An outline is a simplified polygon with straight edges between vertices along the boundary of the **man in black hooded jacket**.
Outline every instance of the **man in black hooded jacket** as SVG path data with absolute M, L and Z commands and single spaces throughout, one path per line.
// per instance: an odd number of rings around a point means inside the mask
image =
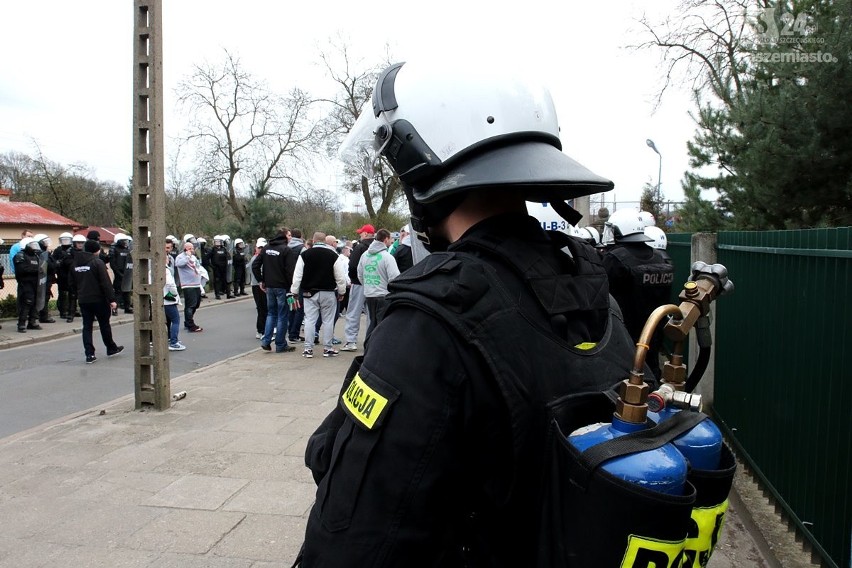
M 109 357 L 119 354 L 125 347 L 117 345 L 113 339 L 109 320 L 112 310 L 116 309 L 115 293 L 104 263 L 98 256 L 101 249 L 99 243 L 93 240 L 87 240 L 84 246 L 84 251 L 74 253 L 74 276 L 79 304 L 83 319 L 82 337 L 87 365 L 96 362 L 95 349 L 93 341 L 93 324 L 96 318 L 98 322 L 101 336 Z

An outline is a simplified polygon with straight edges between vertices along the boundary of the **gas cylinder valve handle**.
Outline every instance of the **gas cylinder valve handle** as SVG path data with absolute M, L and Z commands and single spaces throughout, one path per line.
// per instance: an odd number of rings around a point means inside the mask
M 702 411 L 702 405 L 701 395 L 676 390 L 674 386 L 668 383 L 663 383 L 659 389 L 649 394 L 647 402 L 648 409 L 653 412 L 658 413 L 668 406 L 693 411 Z

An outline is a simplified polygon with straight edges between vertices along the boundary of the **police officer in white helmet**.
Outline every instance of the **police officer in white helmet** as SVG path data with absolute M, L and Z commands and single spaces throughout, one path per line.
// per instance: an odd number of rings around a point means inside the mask
M 637 210 L 628 208 L 615 211 L 606 222 L 605 231 L 613 235 L 615 245 L 602 257 L 609 281 L 610 292 L 617 301 L 622 310 L 627 328 L 634 341 L 638 341 L 647 318 L 658 306 L 670 303 L 674 273 L 672 265 L 664 261 L 654 248 L 646 245 L 653 242 L 646 234 L 646 221 Z M 647 356 L 647 362 L 656 377 L 660 378 L 659 351 L 663 333 L 659 330 L 653 337 Z
M 612 189 L 612 183 L 588 170 L 561 151 L 560 131 L 550 94 L 539 82 L 524 80 L 504 66 L 487 68 L 467 61 L 429 66 L 414 61 L 393 65 L 380 74 L 372 95 L 338 154 L 370 179 L 373 165 L 382 159 L 393 169 L 404 189 L 411 210 L 411 232 L 433 252 L 389 283 L 388 310 L 375 328 L 362 360 L 356 358 L 345 379 L 337 405 L 308 443 L 306 460 L 319 487 L 308 521 L 303 556 L 303 566 L 534 566 L 538 560 L 540 537 L 555 528 L 542 522 L 540 492 L 548 424 L 548 401 L 575 392 L 607 389 L 624 377 L 615 368 L 629 368 L 633 352 L 626 331 L 610 311 L 606 278 L 597 253 L 583 242 L 558 231 L 547 232 L 527 212 L 525 201 L 549 202 L 572 225 L 581 218 L 564 200 Z M 596 363 L 588 371 L 580 369 L 589 361 Z

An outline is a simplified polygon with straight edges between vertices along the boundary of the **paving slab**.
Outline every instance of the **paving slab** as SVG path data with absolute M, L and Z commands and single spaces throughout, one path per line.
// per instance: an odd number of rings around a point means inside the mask
M 307 515 L 314 500 L 315 484 L 303 462 L 307 439 L 335 404 L 343 376 L 357 353 L 342 353 L 338 358 L 306 360 L 295 354 L 271 354 L 257 350 L 173 379 L 172 391 L 186 390 L 188 396 L 165 411 L 135 410 L 132 395 L 0 440 L 0 567 L 83 566 L 167 568 L 244 568 L 289 567 L 301 547 Z M 779 567 L 749 513 L 747 505 L 734 494 L 728 517 L 709 568 Z M 45 340 L 46 334 L 22 340 Z M 4 339 L 1 347 L 11 347 L 10 339 Z

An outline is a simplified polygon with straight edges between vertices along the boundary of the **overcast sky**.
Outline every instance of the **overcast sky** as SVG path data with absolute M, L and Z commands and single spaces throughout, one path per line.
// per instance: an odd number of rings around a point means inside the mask
M 566 153 L 599 174 L 614 180 L 617 189 L 607 195 L 607 201 L 638 201 L 644 182 L 657 183 L 659 158 L 644 142 L 651 137 L 662 155 L 662 191 L 669 200 L 682 200 L 680 181 L 687 167 L 686 144 L 696 129 L 688 113 L 693 107 L 687 90 L 670 90 L 655 114 L 653 104 L 661 75 L 657 53 L 636 51 L 626 47 L 639 42 L 636 20 L 645 9 L 661 15 L 675 0 L 587 2 L 532 0 L 508 3 L 474 0 L 434 0 L 428 3 L 339 1 L 295 2 L 264 0 L 163 0 L 166 156 L 181 123 L 173 113 L 174 87 L 197 63 L 222 61 L 224 48 L 239 56 L 245 70 L 284 93 L 297 86 L 316 96 L 327 95 L 333 86 L 322 74 L 318 53 L 331 37 L 339 33 L 348 38 L 353 54 L 370 63 L 382 61 L 386 43 L 396 60 L 430 57 L 438 60 L 487 56 L 515 61 L 542 74 L 554 97 Z M 0 152 L 17 151 L 34 155 L 36 142 L 46 157 L 65 164 L 86 163 L 99 179 L 126 183 L 132 172 L 131 141 L 133 0 L 87 0 L 79 4 L 62 0 L 0 1 L 4 54 L 0 62 Z M 314 184 L 333 188 L 340 178 L 332 170 L 319 175 Z

